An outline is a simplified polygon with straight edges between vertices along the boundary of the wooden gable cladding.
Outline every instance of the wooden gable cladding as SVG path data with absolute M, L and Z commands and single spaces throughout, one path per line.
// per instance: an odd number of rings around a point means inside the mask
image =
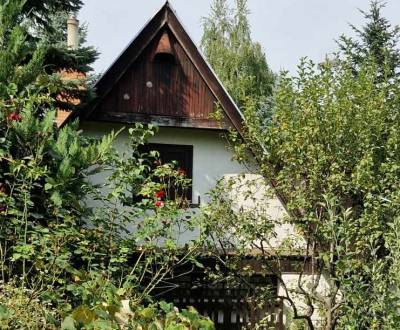
M 235 128 L 242 136 L 242 128 L 243 118 L 240 111 L 179 21 L 170 4 L 167 2 L 145 26 L 111 66 L 103 75 L 96 84 L 97 98 L 93 103 L 78 113 L 73 114 L 83 119 L 94 121 L 107 121 L 128 123 L 139 122 L 151 122 L 161 126 L 166 126 L 222 129 Z M 217 104 L 222 111 L 223 123 L 210 119 L 210 115 L 214 110 Z M 163 54 L 168 56 L 158 56 Z M 161 63 L 164 58 L 165 63 Z
M 163 27 L 135 61 L 126 71 L 99 105 L 96 111 L 95 118 L 114 119 L 129 121 L 152 121 L 162 125 L 209 128 L 219 128 L 221 124 L 210 118 L 218 101 L 199 72 L 190 59 L 183 48 L 168 27 Z

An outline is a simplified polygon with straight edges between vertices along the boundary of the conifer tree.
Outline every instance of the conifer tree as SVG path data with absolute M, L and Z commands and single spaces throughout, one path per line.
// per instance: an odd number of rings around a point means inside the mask
M 111 153 L 112 136 L 106 136 L 100 141 L 90 141 L 78 132 L 76 124 L 69 125 L 60 130 L 55 126 L 56 104 L 54 96 L 68 88 L 60 75 L 46 72 L 46 58 L 49 48 L 45 41 L 35 42 L 23 20 L 25 0 L 0 0 L 0 281 L 27 288 L 43 281 L 40 277 L 49 261 L 57 259 L 61 254 L 63 258 L 71 258 L 71 251 L 76 250 L 74 240 L 79 238 L 82 227 L 83 216 L 88 210 L 85 206 L 84 199 L 90 186 L 87 182 L 88 168 L 106 161 Z M 73 269 L 69 262 L 56 265 L 57 276 L 61 277 Z M 53 248 L 65 238 L 69 243 L 58 245 L 58 252 Z M 31 328 L 22 321 L 22 328 Z M 63 296 L 60 292 L 56 300 Z M 41 320 L 34 320 L 39 324 Z M 60 279 L 59 284 L 65 279 Z
M 21 56 L 14 54 L 11 65 L 3 68 L 5 70 L 18 67 L 23 68 L 27 61 L 39 62 L 37 51 L 41 51 L 40 62 L 37 67 L 48 75 L 40 75 L 52 80 L 52 98 L 57 101 L 60 108 L 71 109 L 77 107 L 70 102 L 61 102 L 57 95 L 68 95 L 68 97 L 81 100 L 81 105 L 85 104 L 87 97 L 91 96 L 90 90 L 81 88 L 85 83 L 82 79 L 68 82 L 61 80 L 60 72 L 65 71 L 82 73 L 87 76 L 92 69 L 90 65 L 94 62 L 98 55 L 97 51 L 92 47 L 81 44 L 77 50 L 68 49 L 66 43 L 66 29 L 67 19 L 70 14 L 78 11 L 82 5 L 81 0 L 70 0 L 66 1 L 56 0 L 35 1 L 37 0 L 9 1 L 1 0 L 0 5 L 4 11 L 1 18 L 4 25 L 4 45 L 9 45 L 8 40 L 18 32 L 9 33 L 10 29 L 18 28 L 19 40 L 24 40 L 21 44 Z M 24 79 L 28 77 L 35 78 L 39 73 L 29 68 Z M 85 29 L 80 28 L 81 42 L 85 42 Z M 11 17 L 9 12 L 11 7 L 15 8 Z M 10 76 L 10 80 L 17 82 L 14 77 Z M 5 53 L 10 55 L 9 50 L 5 49 Z M 4 83 L 4 79 L 0 79 L 0 84 Z M 22 83 L 29 84 L 29 80 Z
M 84 24 L 79 27 L 79 46 L 77 50 L 67 49 L 67 31 L 66 26 L 68 18 L 72 13 L 63 10 L 59 10 L 55 12 L 49 12 L 48 17 L 49 22 L 46 26 L 35 26 L 33 35 L 36 40 L 40 40 L 51 46 L 49 47 L 46 58 L 46 64 L 48 64 L 48 72 L 56 72 L 60 70 L 79 71 L 77 72 L 87 73 L 92 70 L 91 65 L 98 57 L 98 53 L 94 47 L 85 45 L 87 32 L 87 26 Z
M 70 211 L 79 207 L 75 199 L 81 194 L 75 190 L 76 185 L 84 176 L 78 169 L 82 169 L 96 161 L 100 154 L 93 149 L 94 145 L 89 144 L 71 127 L 59 133 L 55 128 L 54 120 L 56 104 L 56 96 L 66 91 L 72 91 L 78 87 L 75 83 L 65 82 L 60 74 L 46 71 L 48 64 L 47 60 L 50 47 L 45 41 L 36 42 L 31 37 L 25 24 L 21 24 L 21 18 L 24 14 L 26 0 L 0 1 L 0 143 L 0 210 L 8 204 L 10 209 L 21 210 L 21 196 L 17 194 L 14 200 L 10 200 L 12 188 L 18 187 L 26 178 L 22 168 L 36 171 L 31 188 L 27 188 L 35 203 L 31 206 L 41 218 L 52 217 L 55 213 L 49 205 L 52 200 L 56 205 L 62 200 L 67 203 L 71 202 Z M 56 193 L 42 187 L 47 179 L 54 183 L 59 180 L 60 187 L 65 184 L 64 188 Z M 20 167 L 17 173 L 13 172 L 18 163 Z M 65 168 L 65 162 L 69 163 L 69 169 Z M 28 159 L 33 159 L 31 165 Z M 70 180 L 64 181 L 68 176 Z
M 59 12 L 66 12 L 70 13 L 79 11 L 83 4 L 83 0 L 25 0 L 22 6 L 20 19 L 22 20 L 27 18 L 33 21 L 36 26 L 47 27 L 45 28 L 50 29 L 55 28 L 52 25 L 52 20 L 49 20 L 49 14 Z
M 378 66 L 381 76 L 385 74 L 389 77 L 398 77 L 400 73 L 400 51 L 398 44 L 400 34 L 400 30 L 399 26 L 392 26 L 387 18 L 383 17 L 382 10 L 386 4 L 376 0 L 372 0 L 368 11 L 359 10 L 367 21 L 361 28 L 351 25 L 352 29 L 356 34 L 357 38 L 352 38 L 342 35 L 337 42 L 346 59 L 350 61 L 356 73 L 359 69 L 361 64 L 370 59 L 374 60 Z

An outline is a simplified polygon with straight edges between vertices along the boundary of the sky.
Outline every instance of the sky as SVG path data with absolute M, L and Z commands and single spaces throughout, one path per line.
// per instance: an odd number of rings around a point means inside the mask
M 316 62 L 323 61 L 325 55 L 337 50 L 336 39 L 343 33 L 349 36 L 355 36 L 348 23 L 361 27 L 364 21 L 359 9 L 368 10 L 370 0 L 248 0 L 249 14 L 253 40 L 258 41 L 263 47 L 270 67 L 276 72 L 283 69 L 295 74 L 297 66 L 301 57 L 307 57 Z M 87 43 L 96 47 L 101 55 L 94 65 L 96 73 L 103 73 L 112 63 L 146 23 L 159 9 L 164 4 L 165 0 L 84 0 L 84 6 L 79 14 L 79 20 L 88 24 L 88 34 Z M 197 45 L 200 41 L 202 34 L 202 18 L 208 16 L 212 0 L 169 0 L 181 21 Z M 384 15 L 394 25 L 400 24 L 400 0 L 387 0 L 383 11 Z

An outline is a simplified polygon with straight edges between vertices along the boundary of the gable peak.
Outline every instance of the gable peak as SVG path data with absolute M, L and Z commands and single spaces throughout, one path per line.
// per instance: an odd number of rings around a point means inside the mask
M 226 125 L 235 128 L 241 135 L 241 129 L 243 118 L 239 109 L 232 99 L 187 32 L 170 2 L 166 1 L 162 6 L 96 83 L 97 98 L 79 114 L 86 119 L 93 118 L 97 120 L 116 121 L 132 121 L 135 115 L 161 116 L 166 114 L 170 117 L 177 117 L 190 120 L 189 124 L 193 126 L 193 120 L 199 120 L 196 127 L 209 128 L 220 128 L 207 114 L 212 112 L 216 102 L 220 105 L 226 116 Z M 143 74 L 142 79 L 131 79 L 127 77 L 137 76 Z M 138 91 L 134 97 L 130 97 L 130 90 Z M 141 81 L 145 82 L 148 88 L 142 89 Z M 128 90 L 120 95 L 116 91 Z M 180 102 L 176 107 L 172 102 Z M 162 100 L 171 94 L 167 101 Z M 183 62 L 184 65 L 172 66 Z M 190 74 L 195 78 L 187 79 Z M 132 70 L 138 70 L 133 76 Z M 159 74 L 157 70 L 165 70 Z M 113 109 L 120 109 L 116 113 Z M 158 104 L 149 104 L 156 101 Z M 166 83 L 169 87 L 165 88 Z

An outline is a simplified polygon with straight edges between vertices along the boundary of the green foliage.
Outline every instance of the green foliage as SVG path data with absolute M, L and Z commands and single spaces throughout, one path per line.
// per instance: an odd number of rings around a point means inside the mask
M 75 129 L 66 127 L 59 134 L 59 139 L 55 141 L 47 138 L 54 150 L 30 144 L 34 152 L 48 150 L 53 157 L 48 159 L 41 154 L 22 158 L 27 159 L 34 158 L 38 163 L 28 161 L 26 165 L 19 160 L 15 166 L 12 160 L 9 173 L 4 173 L 5 182 L 1 197 L 1 263 L 2 281 L 15 283 L 29 299 L 34 299 L 41 305 L 31 322 L 39 328 L 45 324 L 41 315 L 52 314 L 51 324 L 56 325 L 64 318 L 62 327 L 83 326 L 88 329 L 101 327 L 118 328 L 117 314 L 123 300 L 129 300 L 134 307 L 152 300 L 152 292 L 171 277 L 176 269 L 195 262 L 194 258 L 199 251 L 200 243 L 195 241 L 179 243 L 181 233 L 196 228 L 195 217 L 181 221 L 190 215 L 182 199 L 169 200 L 167 195 L 159 196 L 160 189 L 167 189 L 165 178 L 184 187 L 189 181 L 171 164 L 161 164 L 154 168 L 152 164 L 156 158 L 139 152 L 139 148 L 153 132 L 138 125 L 130 130 L 133 155 L 116 155 L 109 150 L 115 136 L 107 136 L 98 142 L 87 142 L 86 146 L 79 145 L 85 140 L 77 134 Z M 166 321 L 172 329 L 182 323 L 181 328 L 191 322 L 192 312 L 183 310 L 181 314 L 168 315 Z M 110 168 L 109 179 L 98 188 L 92 185 L 90 176 L 105 170 L 105 165 Z M 92 214 L 84 203 L 85 198 L 96 205 Z M 192 324 L 195 329 L 197 324 L 209 324 L 208 320 L 202 318 Z M 133 192 L 137 192 L 143 198 L 137 201 L 133 198 Z M 19 322 L 25 322 L 28 316 L 23 314 Z M 11 311 L 14 307 L 15 300 L 10 300 Z M 15 310 L 14 315 L 20 315 L 23 311 Z M 15 125 L 23 125 L 26 117 Z M 29 125 L 34 131 L 38 126 Z M 55 306 L 48 311 L 46 306 Z M 36 119 L 36 125 L 42 122 Z M 41 132 L 46 133 L 41 125 Z
M 49 304 L 44 304 L 35 297 L 32 297 L 30 290 L 14 286 L 13 284 L 7 283 L 6 285 L 2 284 L 0 288 L 2 293 L 0 296 L 0 329 L 55 329 L 54 324 L 52 326 L 52 321 L 56 318 L 58 313 L 56 309 Z
M 85 46 L 87 31 L 87 24 L 81 24 L 79 28 L 79 46 L 77 50 L 67 49 L 67 22 L 71 12 L 60 10 L 52 12 L 48 15 L 48 22 L 46 26 L 36 26 L 32 27 L 34 38 L 43 42 L 50 46 L 46 55 L 45 62 L 48 66 L 46 69 L 47 72 L 57 72 L 61 70 L 72 71 L 76 71 L 86 73 L 91 71 L 92 69 L 90 65 L 97 59 L 99 54 L 95 48 L 91 46 Z
M 246 119 L 246 144 L 241 145 L 237 135 L 231 134 L 238 160 L 245 161 L 249 148 L 260 163 L 258 183 L 250 183 L 241 177 L 222 181 L 212 194 L 213 201 L 203 215 L 210 231 L 210 246 L 234 250 L 238 256 L 247 257 L 250 249 L 256 253 L 261 269 L 277 276 L 281 291 L 280 299 L 284 301 L 293 321 L 292 326 L 307 326 L 312 329 L 322 327 L 326 329 L 397 329 L 400 323 L 398 312 L 399 305 L 398 278 L 399 251 L 397 242 L 399 233 L 399 163 L 400 93 L 398 81 L 399 53 L 397 45 L 398 27 L 392 28 L 381 12 L 383 5 L 372 0 L 370 11 L 363 13 L 368 23 L 361 29 L 353 27 L 359 36 L 358 40 L 343 37 L 338 41 L 342 51 L 334 59 L 318 66 L 304 59 L 299 66 L 298 76 L 292 78 L 285 72 L 280 77 L 272 103 L 272 117 L 266 121 L 260 118 L 255 102 L 245 104 L 244 112 Z M 272 184 L 277 195 L 286 203 L 288 216 L 278 219 L 271 217 L 268 210 L 270 194 L 267 187 Z M 292 263 L 299 273 L 294 284 L 285 282 L 283 260 L 292 254 L 299 255 L 300 264 Z M 242 263 L 238 261 L 224 264 L 235 274 L 243 269 Z M 231 190 L 240 192 L 242 201 L 238 203 L 232 195 Z M 288 235 L 282 235 L 282 228 L 292 228 Z M 220 14 L 224 11 L 221 1 Z
M 318 306 L 326 328 L 371 328 L 396 329 L 399 323 L 398 312 L 399 292 L 392 289 L 399 285 L 396 275 L 399 256 L 397 246 L 391 243 L 398 234 L 399 203 L 400 123 L 399 111 L 400 101 L 400 88 L 390 80 L 382 80 L 374 62 L 361 65 L 356 77 L 351 67 L 343 62 L 318 67 L 307 61 L 302 62 L 297 77 L 281 76 L 274 100 L 273 116 L 267 130 L 261 125 L 253 125 L 250 130 L 254 135 L 247 141 L 254 150 L 259 150 L 260 172 L 267 181 L 272 178 L 277 192 L 285 198 L 290 217 L 283 219 L 283 225 L 293 225 L 301 235 L 294 232 L 283 242 L 276 245 L 276 240 L 282 220 L 271 219 L 265 209 L 266 198 L 255 194 L 250 185 L 240 188 L 249 204 L 247 208 L 235 209 L 234 201 L 221 192 L 215 194 L 214 208 L 224 213 L 233 206 L 230 216 L 207 222 L 217 224 L 220 233 L 231 233 L 233 237 L 241 237 L 230 241 L 237 251 L 245 254 L 249 246 L 259 250 L 265 267 L 281 278 L 281 285 L 285 287 L 281 271 L 273 268 L 274 260 L 278 264 L 287 253 L 298 251 L 305 257 L 303 266 L 299 267 L 299 281 L 294 289 L 288 288 L 283 298 L 293 312 L 293 319 L 303 319 L 311 326 Z M 298 307 L 294 297 L 302 297 L 308 307 L 304 310 Z M 312 278 L 307 280 L 310 271 L 304 268 L 308 261 L 314 264 Z M 322 293 L 318 290 L 321 280 L 319 273 L 323 275 L 327 286 Z
M 211 330 L 215 329 L 213 323 L 208 319 L 200 316 L 196 310 L 192 307 L 180 311 L 171 304 L 168 304 L 164 302 L 160 302 L 159 304 L 146 307 L 146 308 L 141 307 L 137 308 L 129 324 L 132 329 L 152 329 L 187 330 L 191 329 L 196 330 Z
M 73 13 L 79 11 L 83 4 L 82 0 L 23 0 L 23 7 L 21 11 L 21 19 L 26 18 L 34 22 L 36 26 L 41 26 L 47 29 L 52 29 L 52 21 L 48 20 L 49 14 L 57 12 L 66 12 Z M 5 0 L 2 2 L 10 2 Z
M 5 329 L 57 329 L 66 330 L 89 329 L 130 329 L 135 330 L 139 329 L 180 330 L 211 330 L 215 329 L 211 321 L 207 318 L 200 316 L 193 306 L 183 310 L 179 310 L 171 304 L 162 301 L 158 303 L 143 305 L 129 305 L 129 301 L 120 301 L 121 297 L 117 290 L 110 291 L 108 287 L 104 291 L 108 296 L 108 300 L 115 299 L 114 304 L 104 302 L 94 307 L 86 305 L 81 305 L 73 309 L 70 314 L 60 315 L 60 311 L 50 304 L 44 304 L 38 299 L 30 299 L 31 292 L 8 285 L 2 287 L 2 295 L 0 299 L 0 328 Z M 61 323 L 56 322 L 58 318 L 63 318 Z
M 21 0 L 0 2 L 0 38 L 1 42 L 0 53 L 0 61 L 2 65 L 0 71 L 0 94 L 4 101 L 11 96 L 16 102 L 15 97 L 28 98 L 30 94 L 41 93 L 49 97 L 42 97 L 42 103 L 36 107 L 36 111 L 42 113 L 51 108 L 50 103 L 63 109 L 77 108 L 72 102 L 64 102 L 68 99 L 80 98 L 82 106 L 91 96 L 90 90 L 81 87 L 85 84 L 85 79 L 80 79 L 65 81 L 59 71 L 66 68 L 83 72 L 90 70 L 89 64 L 95 60 L 96 52 L 91 48 L 81 48 L 75 51 L 69 50 L 62 46 L 62 40 L 57 44 L 44 37 L 39 28 L 30 27 L 29 21 L 23 24 L 19 23 L 24 20 L 23 9 L 25 1 Z M 6 109 L 13 106 L 18 108 L 17 104 L 6 104 L 2 101 L 2 106 Z M 38 40 L 32 37 L 32 30 L 39 34 Z
M 398 156 L 397 147 L 399 118 L 398 113 L 398 87 L 387 82 L 382 82 L 377 90 L 375 83 L 376 77 L 374 64 L 363 67 L 358 77 L 354 78 L 351 71 L 345 64 L 333 67 L 325 67 L 317 70 L 311 65 L 303 62 L 297 78 L 282 77 L 276 99 L 274 118 L 269 131 L 264 134 L 263 140 L 268 142 L 267 149 L 268 162 L 278 174 L 277 179 L 285 181 L 280 186 L 292 201 L 292 195 L 302 195 L 304 200 L 296 201 L 296 208 L 306 212 L 314 207 L 324 193 L 333 193 L 345 207 L 352 207 L 357 215 L 364 210 L 358 208 L 370 197 L 369 193 L 385 192 L 387 198 L 391 198 L 390 194 L 396 191 L 393 180 L 398 176 L 397 168 Z M 300 183 L 293 186 L 293 182 Z
M 394 77 L 398 77 L 400 72 L 400 51 L 398 44 L 400 33 L 399 25 L 392 27 L 388 19 L 382 16 L 382 10 L 386 4 L 376 0 L 371 0 L 370 4 L 370 8 L 368 12 L 360 10 L 366 21 L 365 25 L 361 28 L 350 25 L 358 37 L 358 39 L 349 38 L 345 36 L 341 36 L 338 42 L 341 51 L 345 57 L 352 65 L 353 70 L 357 72 L 362 64 L 372 58 L 375 62 L 381 78 L 385 76 Z
M 26 42 L 27 36 L 26 30 L 18 24 L 19 17 L 24 1 L 16 0 L 18 1 L 7 1 L 0 4 L 0 39 L 1 43 L 0 52 L 0 60 L 2 64 L 0 72 L 0 95 L 4 98 L 10 95 L 14 96 L 28 85 L 33 83 L 42 70 L 45 52 L 45 47 L 42 45 L 37 45 L 33 50 L 28 42 Z
M 247 4 L 247 0 L 239 0 L 235 1 L 235 10 L 232 10 L 228 5 L 226 0 L 215 0 L 213 3 L 210 16 L 204 20 L 203 28 L 204 30 L 201 45 L 205 55 L 220 79 L 240 108 L 249 102 L 253 102 L 259 107 L 266 102 L 266 98 L 271 95 L 275 77 L 269 68 L 266 61 L 265 55 L 260 44 L 251 40 L 250 26 L 247 18 L 248 14 Z

